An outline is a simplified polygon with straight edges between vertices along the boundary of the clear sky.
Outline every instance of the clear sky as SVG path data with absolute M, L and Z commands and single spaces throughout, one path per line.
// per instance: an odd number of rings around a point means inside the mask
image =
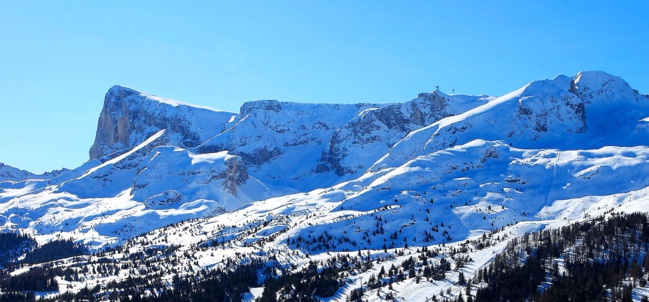
M 261 99 L 300 102 L 403 102 L 439 85 L 442 91 L 476 94 L 502 95 L 535 80 L 554 77 L 559 74 L 573 75 L 582 70 L 602 70 L 622 77 L 642 93 L 649 93 L 649 1 L 301 1 L 0 1 L 0 162 L 39 173 L 63 167 L 74 168 L 87 160 L 105 93 L 112 85 L 119 84 L 160 96 L 236 112 L 243 102 Z

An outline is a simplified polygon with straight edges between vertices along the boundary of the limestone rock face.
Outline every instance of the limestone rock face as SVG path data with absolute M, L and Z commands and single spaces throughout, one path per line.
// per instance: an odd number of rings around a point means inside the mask
M 485 104 L 490 98 L 483 96 L 452 96 L 437 91 L 430 93 L 420 93 L 417 98 L 405 103 L 397 103 L 364 111 L 356 117 L 335 131 L 330 140 L 329 147 L 324 153 L 317 171 L 332 171 L 339 175 L 352 174 L 367 168 L 382 156 L 395 144 L 409 133 L 449 116 L 455 115 L 477 106 Z
M 98 159 L 105 156 L 134 147 L 158 131 L 165 129 L 170 144 L 186 148 L 191 148 L 218 134 L 224 129 L 225 125 L 234 114 L 197 106 L 188 105 L 180 102 L 161 98 L 121 86 L 113 86 L 106 94 L 102 111 L 99 117 L 95 141 L 90 150 L 90 159 Z
M 273 100 L 261 100 L 243 104 L 239 115 L 227 126 L 233 126 L 196 148 L 197 153 L 213 153 L 226 151 L 241 158 L 242 163 L 246 165 L 248 172 L 263 183 L 280 183 L 289 179 L 292 187 L 298 190 L 309 190 L 323 184 L 308 180 L 315 174 L 320 155 L 328 148 L 329 141 L 336 130 L 363 111 L 382 105 L 362 104 L 315 104 L 280 102 Z

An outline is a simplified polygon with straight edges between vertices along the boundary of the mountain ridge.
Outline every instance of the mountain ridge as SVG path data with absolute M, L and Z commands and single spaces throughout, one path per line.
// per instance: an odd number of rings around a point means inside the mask
M 124 248 L 146 254 L 162 251 L 183 260 L 184 270 L 226 268 L 225 259 L 272 262 L 279 266 L 305 268 L 312 259 L 327 261 L 343 255 L 369 253 L 368 260 L 395 257 L 397 265 L 408 260 L 399 250 L 411 253 L 424 248 L 439 249 L 453 255 L 453 250 L 488 234 L 501 233 L 499 241 L 485 251 L 461 254 L 475 258 L 475 266 L 485 266 L 507 241 L 531 231 L 562 226 L 594 217 L 649 209 L 649 127 L 649 98 L 635 91 L 619 77 L 600 72 L 583 72 L 534 82 L 501 97 L 444 94 L 440 91 L 421 93 L 408 102 L 386 104 L 304 104 L 266 100 L 243 103 L 239 113 L 227 113 L 167 100 L 120 86 L 111 87 L 105 99 L 89 161 L 76 169 L 37 176 L 0 164 L 0 204 L 0 230 L 31 233 L 39 243 L 65 237 L 125 261 Z M 401 294 L 418 287 L 429 295 L 450 288 L 457 290 L 458 271 L 448 273 L 451 278 L 431 285 L 394 285 Z M 369 270 L 349 277 L 335 301 L 352 296 L 355 288 L 381 267 L 375 262 Z M 479 268 L 464 269 L 458 264 L 457 269 L 471 277 Z M 88 274 L 104 286 L 112 279 Z M 70 285 L 80 290 L 82 282 L 71 281 Z M 179 276 L 168 272 L 165 278 Z

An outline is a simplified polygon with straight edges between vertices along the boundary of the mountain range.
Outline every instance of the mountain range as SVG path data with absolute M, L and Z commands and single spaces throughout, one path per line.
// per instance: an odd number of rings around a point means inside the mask
M 426 92 L 407 102 L 384 104 L 310 104 L 263 100 L 244 103 L 237 114 L 159 97 L 118 85 L 107 91 L 88 161 L 79 167 L 37 175 L 0 163 L 0 230 L 29 235 L 41 245 L 66 238 L 118 263 L 132 261 L 128 255 L 159 250 L 181 261 L 174 273 L 166 267 L 159 277 L 173 287 L 174 279 L 199 270 L 208 272 L 229 267 L 233 258 L 241 265 L 256 261 L 285 268 L 284 274 L 303 270 L 313 261 L 325 262 L 342 255 L 368 255 L 368 268 L 345 274 L 333 296 L 314 295 L 320 299 L 338 301 L 357 295 L 366 300 L 389 299 L 384 288 L 372 289 L 366 282 L 387 263 L 400 265 L 422 249 L 435 249 L 441 255 L 455 254 L 468 242 L 498 233 L 489 248 L 461 251 L 472 260 L 447 272 L 446 278 L 435 282 L 404 281 L 389 288 L 393 298 L 421 302 L 441 293 L 448 299 L 461 299 L 464 288 L 458 278 L 472 278 L 514 239 L 534 232 L 621 213 L 648 212 L 649 198 L 649 98 L 630 87 L 623 79 L 597 70 L 532 82 L 503 96 L 447 94 L 440 91 Z M 98 285 L 108 298 L 107 284 L 136 276 L 145 277 L 144 271 L 103 275 L 90 271 L 77 281 L 58 277 L 59 290 L 42 294 L 45 298 Z M 246 300 L 262 297 L 266 276 L 242 296 Z M 92 263 L 93 255 L 56 264 L 63 268 Z M 635 290 L 638 300 L 649 293 L 641 287 Z M 15 268 L 10 273 L 17 276 L 23 268 Z

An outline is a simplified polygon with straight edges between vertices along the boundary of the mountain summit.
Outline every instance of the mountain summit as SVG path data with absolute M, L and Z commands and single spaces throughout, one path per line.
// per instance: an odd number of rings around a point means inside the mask
M 132 148 L 141 143 L 155 133 L 163 129 L 167 130 L 166 134 L 170 144 L 185 147 L 194 147 L 224 130 L 224 126 L 235 114 L 198 106 L 191 105 L 176 101 L 157 97 L 118 85 L 110 88 L 106 94 L 102 111 L 99 117 L 95 141 L 90 150 L 90 159 L 97 159 L 118 152 Z

